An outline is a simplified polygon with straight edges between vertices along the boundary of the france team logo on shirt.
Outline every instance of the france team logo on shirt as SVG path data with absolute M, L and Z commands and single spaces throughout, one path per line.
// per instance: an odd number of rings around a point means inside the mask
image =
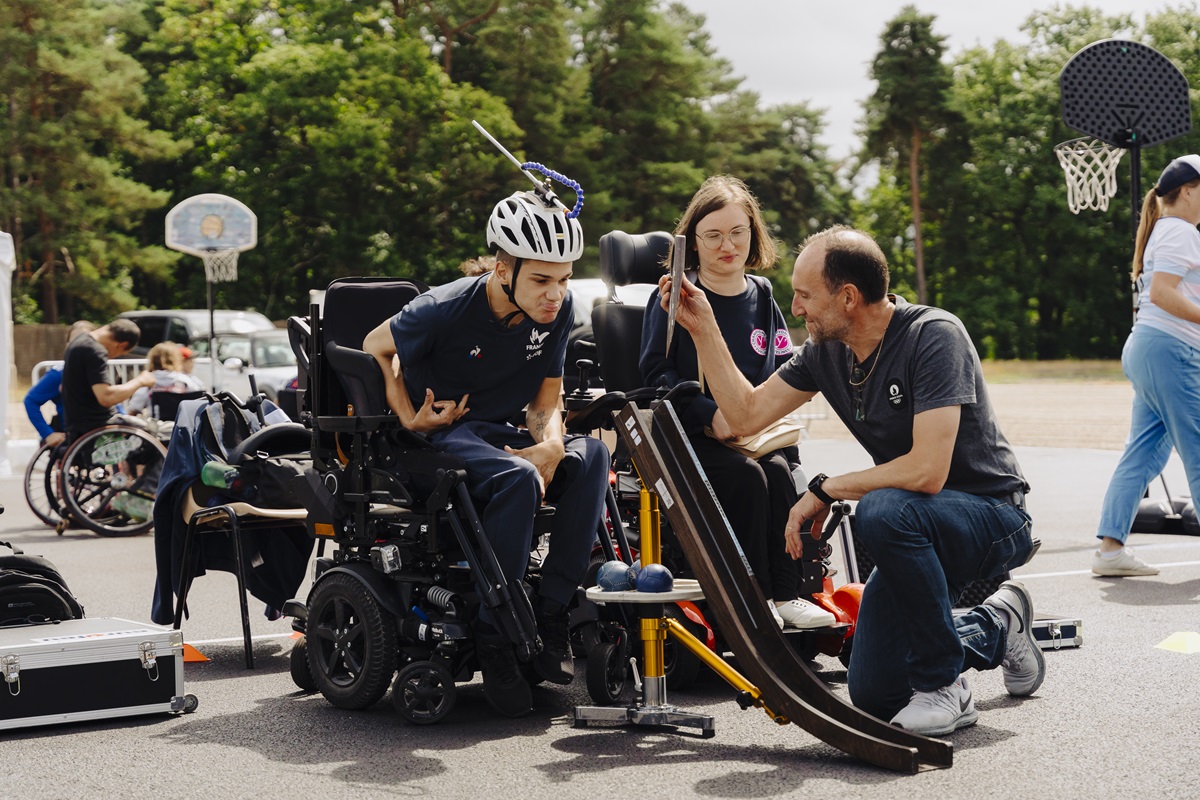
M 549 330 L 539 333 L 536 329 L 532 329 L 530 335 L 530 343 L 526 346 L 527 352 L 527 361 L 532 359 L 541 355 L 545 341 L 550 332 Z

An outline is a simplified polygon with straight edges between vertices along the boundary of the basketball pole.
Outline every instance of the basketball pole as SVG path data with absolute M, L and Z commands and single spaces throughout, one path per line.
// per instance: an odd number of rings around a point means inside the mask
M 206 268 L 207 303 L 209 318 L 209 334 L 208 338 L 209 344 L 210 368 L 210 385 L 215 392 L 217 385 L 217 355 L 215 351 L 215 319 L 213 281 Z M 209 253 L 216 253 L 215 248 Z

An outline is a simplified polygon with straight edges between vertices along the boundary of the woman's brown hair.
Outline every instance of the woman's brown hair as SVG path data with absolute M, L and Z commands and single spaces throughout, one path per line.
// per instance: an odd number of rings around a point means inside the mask
M 744 182 L 735 177 L 727 175 L 716 175 L 707 179 L 694 195 L 674 231 L 674 235 L 684 235 L 687 239 L 685 269 L 698 269 L 699 259 L 697 251 L 696 226 L 704 217 L 729 205 L 737 205 L 745 211 L 750 221 L 751 236 L 745 267 L 754 270 L 773 267 L 777 260 L 777 247 L 766 226 L 757 200 Z M 669 251 L 664 265 L 669 267 L 673 254 Z

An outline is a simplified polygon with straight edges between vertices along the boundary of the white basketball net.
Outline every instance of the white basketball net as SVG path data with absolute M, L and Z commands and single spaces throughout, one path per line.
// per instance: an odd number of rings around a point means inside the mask
M 1111 199 L 1117 192 L 1116 168 L 1126 151 L 1096 139 L 1080 138 L 1057 145 L 1054 149 L 1066 176 L 1068 205 L 1071 211 L 1077 215 L 1084 208 L 1102 211 L 1107 209 Z
M 202 256 L 206 273 L 206 280 L 211 283 L 222 282 L 231 282 L 237 280 L 237 263 L 239 251 L 230 249 L 206 251 Z

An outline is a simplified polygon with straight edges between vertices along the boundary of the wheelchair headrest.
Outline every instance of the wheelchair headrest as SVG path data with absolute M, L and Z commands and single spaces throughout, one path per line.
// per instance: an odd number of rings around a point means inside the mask
M 334 341 L 345 347 L 361 350 L 366 335 L 381 323 L 394 315 L 411 300 L 428 289 L 427 285 L 418 280 L 383 277 L 357 277 L 336 279 L 326 290 L 322 315 L 322 333 L 324 342 Z
M 634 283 L 656 284 L 665 271 L 664 264 L 673 240 L 672 235 L 661 230 L 642 234 L 630 234 L 620 231 L 612 231 L 600 237 L 600 270 L 602 279 L 610 286 L 622 286 Z

